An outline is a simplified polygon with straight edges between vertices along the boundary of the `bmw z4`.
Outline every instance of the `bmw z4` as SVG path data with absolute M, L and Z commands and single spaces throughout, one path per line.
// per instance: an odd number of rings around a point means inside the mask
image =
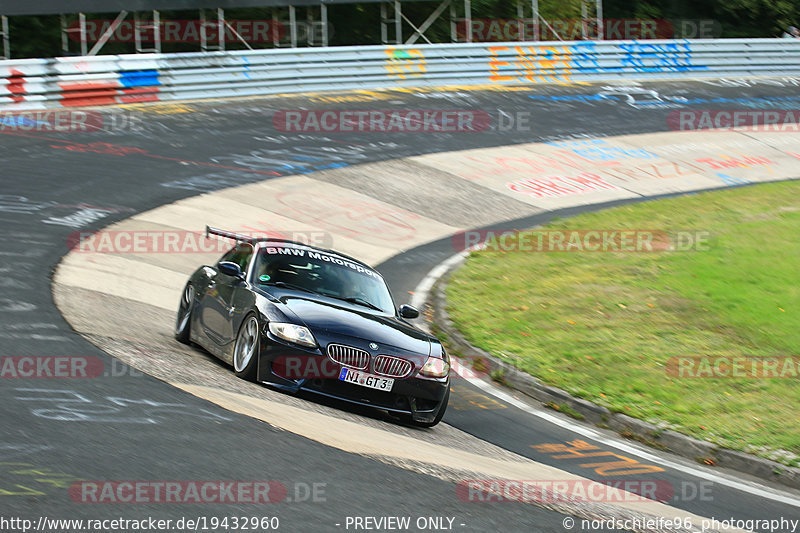
M 288 240 L 251 237 L 207 226 L 205 233 L 235 240 L 236 244 L 213 266 L 202 266 L 191 275 L 183 291 L 176 320 L 175 338 L 184 343 L 195 343 L 232 366 L 237 376 L 295 394 L 304 391 L 378 409 L 406 419 L 413 425 L 430 428 L 440 422 L 448 404 L 450 385 L 450 360 L 441 343 L 434 337 L 411 325 L 407 320 L 419 317 L 419 312 L 409 304 L 397 307 L 382 276 L 368 265 L 344 254 Z

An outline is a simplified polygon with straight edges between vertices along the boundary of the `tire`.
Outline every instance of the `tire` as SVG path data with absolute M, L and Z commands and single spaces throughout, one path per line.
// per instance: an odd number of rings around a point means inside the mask
M 238 332 L 234 348 L 233 359 L 234 371 L 237 377 L 250 381 L 256 381 L 257 377 L 258 360 L 258 356 L 260 345 L 260 325 L 258 319 L 255 314 L 250 313 L 243 320 Z
M 449 400 L 450 392 L 449 385 L 439 410 L 436 415 L 433 421 L 427 422 L 411 421 L 411 424 L 416 427 L 425 428 L 429 428 L 434 426 L 438 424 L 442 419 L 446 411 Z
M 194 306 L 195 290 L 191 284 L 187 284 L 182 295 L 176 320 L 176 324 L 174 334 L 175 338 L 180 342 L 186 344 L 191 344 L 190 338 L 191 320 Z

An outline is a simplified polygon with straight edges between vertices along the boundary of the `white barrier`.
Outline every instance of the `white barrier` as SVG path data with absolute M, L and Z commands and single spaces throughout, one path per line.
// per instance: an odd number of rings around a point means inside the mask
M 412 46 L 363 46 L 172 54 L 149 54 L 0 61 L 0 110 L 35 109 L 221 97 L 263 95 L 279 93 L 434 85 L 563 83 L 604 79 L 638 78 L 734 77 L 760 75 L 800 75 L 800 41 L 785 39 L 730 39 L 722 40 L 682 40 L 479 43 Z

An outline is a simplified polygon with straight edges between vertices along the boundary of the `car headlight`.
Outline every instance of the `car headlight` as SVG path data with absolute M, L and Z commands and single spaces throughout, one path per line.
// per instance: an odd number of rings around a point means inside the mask
M 312 347 L 316 347 L 317 343 L 309 329 L 303 326 L 290 323 L 281 323 L 269 322 L 269 331 L 274 335 L 284 340 L 305 346 Z
M 429 356 L 427 360 L 420 370 L 420 374 L 427 377 L 436 378 L 442 378 L 447 376 L 451 367 L 445 360 L 435 357 Z

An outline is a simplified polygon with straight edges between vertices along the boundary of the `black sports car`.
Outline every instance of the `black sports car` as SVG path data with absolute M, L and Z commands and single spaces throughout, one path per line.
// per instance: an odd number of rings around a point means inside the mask
M 192 275 L 185 287 L 178 310 L 175 337 L 183 343 L 195 342 L 233 367 L 237 376 L 266 384 L 291 393 L 306 391 L 376 408 L 406 417 L 415 425 L 429 427 L 436 425 L 444 414 L 449 398 L 449 358 L 439 341 L 409 324 L 406 320 L 418 317 L 420 312 L 407 304 L 397 308 L 381 275 L 364 263 L 340 253 L 282 239 L 257 239 L 207 226 L 206 233 L 237 240 L 237 244 L 214 266 L 203 266 Z

